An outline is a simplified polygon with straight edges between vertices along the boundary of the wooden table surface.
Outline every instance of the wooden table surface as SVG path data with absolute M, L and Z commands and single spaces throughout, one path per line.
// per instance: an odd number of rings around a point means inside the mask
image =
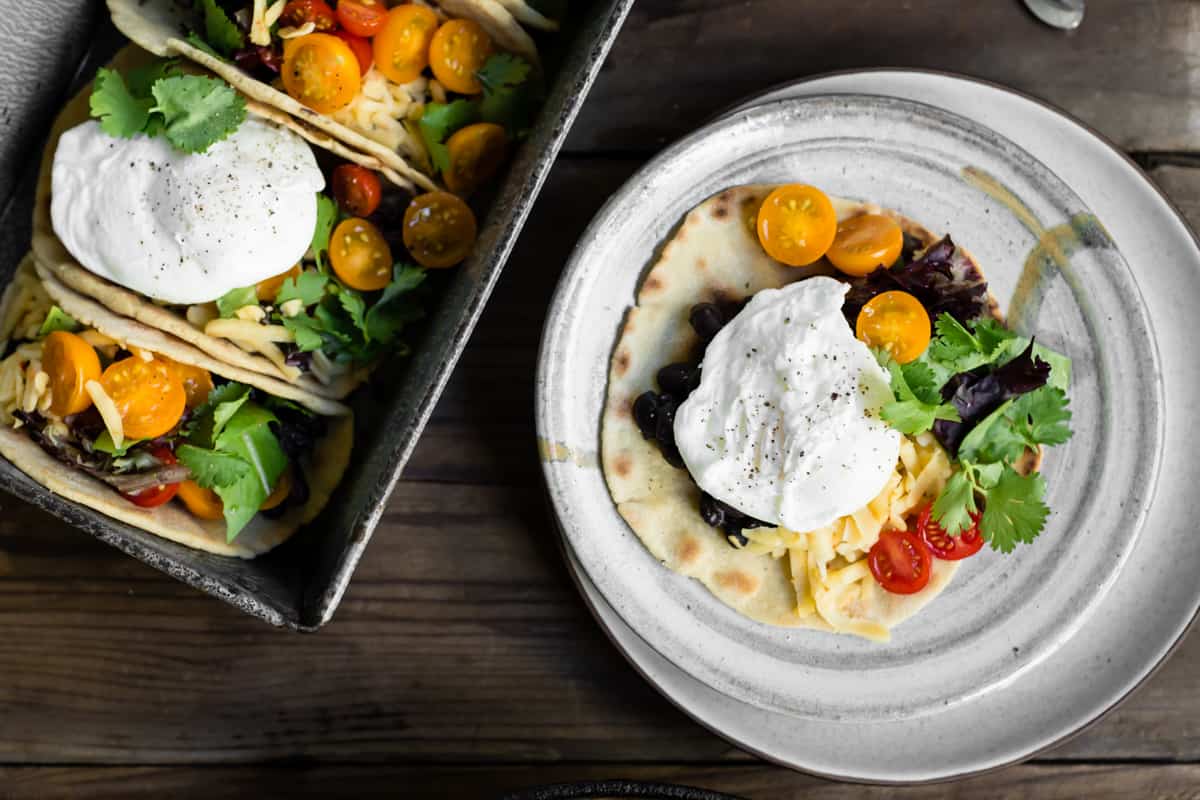
M 946 68 L 1013 86 L 1067 108 L 1135 155 L 1196 226 L 1200 221 L 1200 76 L 1200 5 L 1186 0 L 1091 0 L 1083 29 L 1068 36 L 1038 25 L 1015 0 L 749 0 L 641 0 L 635 8 L 511 259 L 506 273 L 392 500 L 334 622 L 311 637 L 271 629 L 118 553 L 9 497 L 0 498 L 0 790 L 2 798 L 95 797 L 361 796 L 488 797 L 512 788 L 571 780 L 625 777 L 690 784 L 752 797 L 961 797 L 1200 796 L 1200 638 L 1194 637 L 1128 702 L 1084 733 L 1036 761 L 954 785 L 895 791 L 834 784 L 765 764 L 691 722 L 640 679 L 594 623 L 568 577 L 543 507 L 532 417 L 533 370 L 544 310 L 571 244 L 606 197 L 649 156 L 739 97 L 787 79 L 843 68 L 888 65 Z

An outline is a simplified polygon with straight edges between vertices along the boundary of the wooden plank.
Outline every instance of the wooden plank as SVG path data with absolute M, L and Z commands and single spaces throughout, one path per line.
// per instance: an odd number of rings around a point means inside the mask
M 597 793 L 586 797 L 612 797 L 616 787 L 597 785 L 608 781 L 634 781 L 700 788 L 736 796 L 782 800 L 931 800 L 952 795 L 956 798 L 1036 797 L 1040 800 L 1102 800 L 1195 798 L 1200 779 L 1200 765 L 1024 765 L 957 783 L 951 788 L 943 784 L 905 788 L 875 787 L 833 783 L 768 765 L 613 764 L 494 767 L 317 766 L 302 764 L 270 766 L 199 768 L 173 767 L 59 767 L 0 768 L 3 796 L 9 800 L 28 800 L 63 797 L 78 800 L 117 796 L 128 799 L 201 796 L 208 800 L 277 795 L 285 786 L 288 797 L 346 797 L 377 793 L 408 798 L 495 799 L 506 793 L 565 783 L 589 783 Z
M 975 2 L 967 14 L 961 0 L 923 0 L 919 3 L 873 0 L 832 5 L 820 0 L 638 0 L 568 141 L 570 151 L 657 150 L 743 97 L 780 82 L 836 70 L 892 66 L 954 71 L 1009 85 L 1064 107 L 1131 150 L 1199 149 L 1200 133 L 1193 122 L 1200 109 L 1195 77 L 1200 66 L 1200 21 L 1190 0 L 1089 0 L 1086 21 L 1070 36 L 1037 23 L 1017 2 Z
M 134 562 L 11 498 L 0 498 L 0 726 L 0 763 L 223 763 L 278 759 L 372 763 L 439 761 L 446 764 L 583 761 L 750 761 L 747 757 L 685 718 L 643 682 L 592 622 L 562 566 L 555 534 L 544 515 L 529 410 L 533 346 L 548 290 L 575 234 L 622 174 L 609 161 L 573 162 L 559 170 L 431 431 L 413 462 L 414 479 L 403 481 L 333 624 L 317 636 L 300 636 L 269 629 Z M 1200 759 L 1200 638 L 1193 638 L 1129 704 L 1053 756 L 1096 759 Z M 1154 174 L 1193 214 L 1200 206 L 1200 172 L 1165 166 Z M 525 385 L 501 403 L 495 387 Z M 572 208 L 571 195 L 595 198 Z M 539 778 L 531 769 L 521 777 L 527 784 Z

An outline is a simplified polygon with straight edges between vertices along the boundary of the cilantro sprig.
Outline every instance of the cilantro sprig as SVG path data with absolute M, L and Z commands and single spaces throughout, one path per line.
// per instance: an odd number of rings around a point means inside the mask
M 450 169 L 449 154 L 445 143 L 453 133 L 468 125 L 481 121 L 499 124 L 505 128 L 510 138 L 521 139 L 527 134 L 541 94 L 541 87 L 530 64 L 517 56 L 505 52 L 490 57 L 475 75 L 483 88 L 482 96 L 472 99 L 457 99 L 447 103 L 431 103 L 426 105 L 417 126 L 435 171 L 443 174 Z
M 188 427 L 187 440 L 176 448 L 176 456 L 190 471 L 198 484 L 215 492 L 222 499 L 227 541 L 232 542 L 256 514 L 277 483 L 288 464 L 288 458 L 270 425 L 278 420 L 271 411 L 250 399 L 250 387 L 230 382 L 214 389 L 206 403 L 197 409 Z
M 1020 543 L 1030 543 L 1043 529 L 1049 510 L 1043 501 L 1046 481 L 1038 474 L 1023 475 L 1015 468 L 1028 450 L 1064 443 L 1071 435 L 1066 391 L 1070 378 L 1070 359 L 1014 333 L 993 319 L 979 319 L 966 326 L 944 313 L 935 321 L 935 336 L 925 354 L 917 360 L 901 366 L 881 351 L 876 355 L 889 373 L 895 399 L 880 411 L 884 421 L 907 435 L 917 435 L 933 429 L 937 433 L 939 421 L 964 424 L 948 383 L 968 377 L 984 380 L 1018 359 L 1048 364 L 1050 373 L 1044 384 L 1031 390 L 1006 389 L 999 404 L 972 423 L 957 447 L 957 468 L 933 504 L 933 516 L 950 535 L 959 535 L 978 519 L 980 534 L 997 551 L 1009 553 Z
M 203 153 L 214 144 L 225 139 L 239 127 L 246 117 L 246 102 L 232 87 L 217 78 L 182 74 L 173 62 L 160 62 L 140 71 L 131 71 L 128 83 L 120 73 L 107 68 L 98 69 L 89 102 L 91 115 L 98 119 L 103 132 L 117 138 L 131 138 L 139 134 L 165 137 L 175 149 L 185 153 Z

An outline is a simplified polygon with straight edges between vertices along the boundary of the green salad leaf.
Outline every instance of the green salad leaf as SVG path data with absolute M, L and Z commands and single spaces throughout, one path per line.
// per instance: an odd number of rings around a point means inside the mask
M 64 311 L 58 306 L 54 304 L 49 311 L 39 330 L 38 337 L 43 337 L 52 332 L 61 331 L 72 332 L 76 331 L 81 327 L 79 322 L 73 317 Z
M 255 285 L 231 290 L 215 301 L 222 318 L 230 318 L 234 317 L 238 309 L 249 305 L 254 306 L 258 305 L 258 299 Z
M 309 271 L 302 271 L 299 275 L 286 279 L 280 288 L 275 300 L 275 305 L 280 306 L 284 303 L 296 299 L 300 300 L 304 307 L 313 305 L 320 301 L 324 295 L 329 279 L 324 273 Z
M 452 133 L 480 119 L 479 103 L 470 100 L 460 99 L 445 104 L 431 103 L 426 105 L 418 123 L 418 128 L 435 169 L 442 174 L 450 169 L 450 163 L 448 150 L 444 143 Z
M 483 87 L 483 95 L 480 101 L 480 116 L 484 121 L 503 125 L 512 138 L 522 138 L 527 132 L 540 100 L 540 84 L 532 79 L 532 65 L 519 57 L 508 53 L 499 53 L 490 57 L 476 75 Z
M 958 411 L 951 404 L 942 402 L 935 376 L 929 365 L 919 360 L 901 366 L 884 353 L 876 355 L 884 360 L 884 365 L 891 375 L 891 387 L 896 399 L 882 408 L 881 415 L 885 422 L 907 435 L 916 435 L 931 429 L 937 419 L 959 421 Z
M 205 41 L 215 50 L 225 56 L 229 56 L 245 45 L 244 35 L 236 23 L 224 10 L 216 0 L 200 0 L 200 5 L 203 12 Z
M 331 198 L 319 192 L 316 196 L 317 208 L 317 220 L 310 247 L 319 270 L 325 271 L 324 257 L 328 252 L 331 234 L 338 216 L 338 208 L 336 202 Z
M 192 473 L 197 483 L 217 493 L 222 499 L 228 541 L 232 541 L 258 511 L 287 467 L 288 459 L 271 427 L 276 418 L 269 410 L 249 399 L 250 388 L 242 385 L 230 383 L 217 388 L 196 414 L 204 421 L 189 432 L 187 442 L 176 447 L 176 456 Z

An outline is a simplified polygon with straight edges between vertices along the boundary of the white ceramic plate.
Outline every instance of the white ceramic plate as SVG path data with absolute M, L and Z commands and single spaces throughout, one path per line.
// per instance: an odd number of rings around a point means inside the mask
M 1195 515 L 1195 435 L 1182 415 L 1167 414 L 1163 474 L 1141 541 L 1107 591 L 1092 603 L 1095 613 L 1080 616 L 1080 630 L 1047 648 L 1044 657 L 988 691 L 925 712 L 919 719 L 798 720 L 795 716 L 769 711 L 713 690 L 661 656 L 617 616 L 586 575 L 580 577 L 581 588 L 606 629 L 634 664 L 672 700 L 702 722 L 744 747 L 791 766 L 833 776 L 876 781 L 930 780 L 978 771 L 1024 758 L 1072 733 L 1119 701 L 1160 662 L 1194 617 L 1198 598 L 1193 575 L 1200 560 L 1200 546 L 1189 530 Z M 1101 139 L 1041 104 L 996 87 L 937 74 L 883 71 L 832 76 L 778 90 L 775 97 L 830 92 L 871 92 L 913 98 L 963 113 L 1000 131 L 1045 162 L 1068 182 L 1102 221 L 1133 268 L 1159 334 L 1166 408 L 1185 409 L 1200 382 L 1200 371 L 1187 357 L 1188 332 L 1184 327 L 1189 298 L 1200 296 L 1200 254 L 1187 228 L 1142 174 Z M 1104 486 L 1098 495 L 1115 494 L 1114 486 Z M 1132 422 L 1114 418 L 1117 427 Z

